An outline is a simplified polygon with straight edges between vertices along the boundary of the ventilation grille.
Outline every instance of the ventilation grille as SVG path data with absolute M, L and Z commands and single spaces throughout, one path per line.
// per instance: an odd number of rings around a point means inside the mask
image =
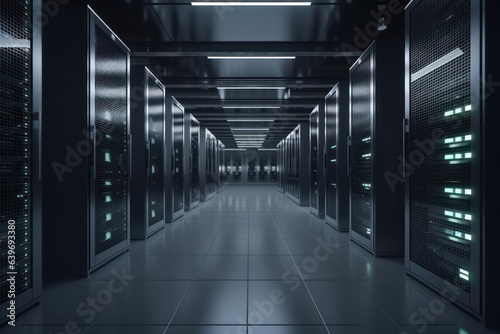
M 127 73 L 128 69 L 127 56 L 111 38 L 108 34 L 96 26 L 95 79 L 95 116 L 96 138 L 96 170 L 95 193 L 95 243 L 96 254 L 100 254 L 127 239 L 127 122 L 127 86 L 128 80 Z
M 351 199 L 352 203 L 351 213 L 352 217 L 351 229 L 367 239 L 371 239 L 372 225 L 372 158 L 371 105 L 372 99 L 371 88 L 372 82 L 371 63 L 372 55 L 368 55 L 351 74 L 351 88 L 352 92 L 351 101 L 352 113 L 351 117 L 352 159 Z
M 164 139 L 164 96 L 163 91 L 152 78 L 148 78 L 148 132 L 150 149 L 149 154 L 149 162 L 150 160 L 149 173 L 148 197 L 149 199 L 149 226 L 153 226 L 164 219 L 164 205 L 165 201 L 164 194 Z
M 471 152 L 471 129 L 470 116 L 473 111 L 470 107 L 470 37 L 470 0 L 443 0 L 439 1 L 421 1 L 410 14 L 410 49 L 412 81 L 410 91 L 410 152 L 417 152 L 425 161 L 415 169 L 410 178 L 410 260 L 441 278 L 453 283 L 466 291 L 470 290 L 469 276 L 470 268 L 470 240 L 480 236 L 471 236 L 471 224 L 477 223 L 477 218 L 471 215 L 471 198 L 476 195 L 471 192 L 471 176 L 470 163 L 472 154 L 477 152 Z M 427 143 L 424 151 L 417 141 Z
M 326 175 L 326 213 L 330 218 L 337 219 L 337 92 L 334 92 L 328 99 L 326 102 L 326 150 L 327 154 L 326 159 L 327 159 L 326 164 L 327 168 Z
M 7 272 L 17 272 L 16 281 L 16 296 L 32 287 L 32 197 L 31 188 L 32 166 L 32 139 L 31 135 L 32 113 L 32 98 L 31 5 L 31 1 L 9 0 L 2 0 L 0 4 L 0 143 L 1 147 L 0 170 L 0 180 L 2 187 L 0 193 L 0 278 L 0 304 L 7 301 L 9 288 L 7 281 Z M 15 253 L 16 265 L 11 268 L 8 262 L 8 220 L 15 221 Z
M 318 146 L 318 126 L 319 114 L 320 113 L 316 112 L 310 116 L 310 151 L 311 163 L 310 167 L 311 181 L 310 179 L 311 185 L 310 206 L 315 209 L 318 209 Z

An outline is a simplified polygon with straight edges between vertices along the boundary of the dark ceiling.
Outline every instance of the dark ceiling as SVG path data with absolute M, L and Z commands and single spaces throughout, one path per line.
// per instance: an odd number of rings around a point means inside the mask
M 200 7 L 192 6 L 189 1 L 141 0 L 88 1 L 93 9 L 127 45 L 132 51 L 132 63 L 148 66 L 167 87 L 169 95 L 173 96 L 191 113 L 229 148 L 237 148 L 234 135 L 259 135 L 265 139 L 262 148 L 274 148 L 300 122 L 307 121 L 310 113 L 323 99 L 339 79 L 347 78 L 349 67 L 367 46 L 355 42 L 356 35 L 370 23 L 378 23 L 372 14 L 379 12 L 379 5 L 387 4 L 387 0 L 341 0 L 313 1 L 308 7 L 242 7 L 236 6 Z M 261 60 L 208 59 L 207 56 L 295 56 L 297 59 Z M 246 87 L 272 87 L 280 89 L 241 89 Z M 401 6 L 405 7 L 409 0 L 401 0 Z M 238 89 L 217 89 L 229 86 Z

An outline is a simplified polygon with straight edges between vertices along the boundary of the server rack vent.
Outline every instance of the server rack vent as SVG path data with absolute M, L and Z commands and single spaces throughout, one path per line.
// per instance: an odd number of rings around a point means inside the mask
M 164 96 L 162 88 L 156 84 L 156 80 L 149 76 L 148 81 L 148 117 L 149 155 L 148 159 L 149 177 L 148 193 L 149 205 L 149 226 L 152 226 L 164 220 L 164 165 Z
M 470 0 L 444 0 L 442 1 L 421 1 L 410 13 L 410 50 L 411 72 L 410 105 L 410 147 L 409 152 L 422 150 L 422 142 L 426 143 L 428 151 L 423 163 L 415 169 L 410 178 L 410 260 L 441 278 L 453 283 L 469 293 L 470 289 L 469 273 L 471 269 L 470 243 L 471 239 L 480 237 L 471 235 L 471 225 L 479 222 L 471 213 L 471 197 L 476 196 L 471 189 L 471 161 L 473 153 L 471 149 L 472 136 L 471 131 L 471 101 L 470 92 L 471 54 L 470 45 L 471 37 Z M 443 134 L 436 140 L 435 133 Z
M 372 110 L 371 106 L 373 97 L 371 89 L 372 85 L 372 53 L 359 64 L 359 66 L 351 73 L 351 86 L 352 112 L 351 116 L 352 158 L 352 174 L 351 189 L 352 211 L 352 230 L 371 241 L 372 215 Z
M 128 106 L 127 101 L 128 63 L 126 53 L 100 28 L 96 26 L 95 79 L 95 100 L 96 156 L 95 166 L 96 170 L 95 181 L 95 246 L 97 255 L 122 242 L 127 240 L 127 122 Z M 107 200 L 107 195 L 111 200 Z
M 1 146 L 0 171 L 0 181 L 2 185 L 0 200 L 1 205 L 0 214 L 1 219 L 0 228 L 0 268 L 2 280 L 0 284 L 0 304 L 6 302 L 9 288 L 5 278 L 8 272 L 17 272 L 16 291 L 17 296 L 33 287 L 32 274 L 32 190 L 31 186 L 32 168 L 32 96 L 31 5 L 31 1 L 3 0 L 0 4 L 0 139 Z M 15 220 L 16 244 L 16 264 L 14 268 L 10 267 L 8 261 L 8 220 Z

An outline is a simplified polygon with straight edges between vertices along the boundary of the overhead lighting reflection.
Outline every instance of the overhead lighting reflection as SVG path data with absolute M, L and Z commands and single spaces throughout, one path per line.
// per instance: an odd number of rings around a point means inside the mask
M 272 119 L 229 119 L 226 121 L 231 122 L 274 122 L 274 120 Z
M 312 2 L 210 2 L 190 2 L 194 6 L 310 6 Z

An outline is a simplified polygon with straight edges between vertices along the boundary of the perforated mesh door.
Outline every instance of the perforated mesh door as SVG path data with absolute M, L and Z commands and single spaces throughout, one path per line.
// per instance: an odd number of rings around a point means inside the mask
M 319 119 L 319 115 L 317 111 L 310 115 L 310 152 L 311 164 L 310 169 L 311 183 L 310 206 L 315 209 L 319 208 L 318 207 L 318 141 Z
M 326 101 L 326 151 L 327 149 L 326 164 L 327 168 L 326 175 L 326 214 L 333 219 L 337 219 L 337 144 L 337 92 L 334 92 Z
M 184 119 L 183 110 L 174 103 L 172 107 L 173 107 L 173 139 L 174 161 L 174 213 L 184 209 L 183 176 L 183 130 L 184 125 L 183 120 Z
M 190 129 L 191 133 L 191 148 L 190 167 L 191 189 L 191 201 L 195 202 L 199 201 L 200 190 L 199 187 L 199 137 L 200 127 L 198 123 L 191 119 Z
M 351 98 L 352 110 L 351 118 L 352 156 L 351 203 L 351 225 L 351 229 L 367 239 L 371 239 L 372 219 L 372 144 L 371 121 L 372 116 L 371 103 L 373 97 L 371 92 L 372 78 L 372 72 L 371 63 L 373 54 L 369 54 L 351 74 L 351 90 L 352 94 Z
M 472 155 L 470 143 L 472 139 L 470 120 L 470 116 L 473 111 L 470 107 L 470 41 L 471 35 L 470 0 L 443 0 L 439 1 L 421 1 L 410 13 L 410 49 L 412 81 L 410 91 L 410 152 L 419 152 L 425 159 L 420 166 L 414 164 L 416 168 L 410 178 L 410 259 L 432 273 L 469 291 L 470 251 L 471 240 L 480 237 L 471 235 L 471 224 L 477 223 L 476 217 L 471 216 L 471 200 L 472 196 L 470 163 Z
M 1 184 L 0 207 L 0 303 L 7 301 L 9 287 L 7 283 L 7 272 L 17 272 L 16 283 L 16 295 L 24 292 L 32 287 L 32 192 L 31 188 L 32 166 L 32 139 L 31 135 L 32 109 L 32 84 L 31 19 L 31 1 L 3 0 L 0 3 L 0 143 L 1 147 L 0 160 L 0 180 Z M 8 260 L 8 220 L 15 221 L 16 243 L 15 255 L 16 263 L 14 267 L 10 267 Z
M 149 226 L 152 226 L 164 219 L 164 139 L 164 97 L 162 88 L 156 84 L 155 80 L 150 77 L 148 80 L 148 121 L 149 156 L 149 178 L 148 182 L 149 214 Z
M 122 242 L 127 239 L 127 102 L 127 74 L 128 68 L 126 53 L 100 28 L 96 26 L 95 77 L 95 109 L 96 149 L 95 212 L 95 252 L 99 254 Z

